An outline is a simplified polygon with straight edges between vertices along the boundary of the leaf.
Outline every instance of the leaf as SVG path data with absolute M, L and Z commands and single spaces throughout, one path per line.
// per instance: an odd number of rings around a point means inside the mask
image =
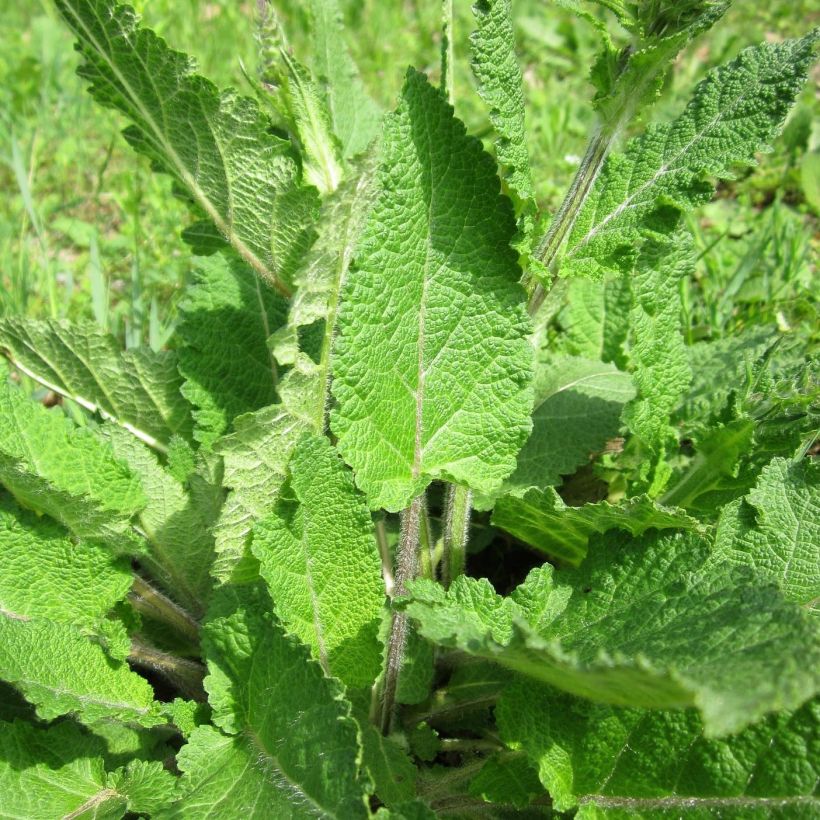
M 364 787 L 359 778 L 358 764 L 360 752 L 356 724 L 350 714 L 350 705 L 341 699 L 340 684 L 324 676 L 318 663 L 312 662 L 306 649 L 285 633 L 269 614 L 271 602 L 257 587 L 222 588 L 204 628 L 203 640 L 210 675 L 204 681 L 214 713 L 214 723 L 239 737 L 220 743 L 231 751 L 217 767 L 212 754 L 206 755 L 202 764 L 208 767 L 207 781 L 225 780 L 224 767 L 236 769 L 237 747 L 247 749 L 243 764 L 261 769 L 265 786 L 265 816 L 366 818 Z M 186 776 L 195 806 L 200 798 L 195 783 L 204 776 L 188 763 Z M 201 728 L 192 734 L 192 740 L 203 737 Z
M 386 122 L 380 194 L 359 247 L 356 266 L 346 280 L 334 358 L 333 392 L 338 404 L 331 421 L 341 450 L 373 508 L 402 509 L 436 477 L 491 493 L 513 469 L 515 456 L 529 429 L 531 351 L 515 252 L 508 246 L 515 229 L 510 203 L 500 198 L 492 161 L 453 116 L 452 110 L 422 75 L 409 72 L 399 108 Z
M 311 18 L 312 52 L 312 68 L 323 86 L 325 97 L 335 133 L 341 145 L 343 156 L 348 159 L 362 154 L 379 134 L 381 118 L 381 111 L 364 88 L 356 66 L 346 45 L 342 13 L 336 0 L 311 0 L 309 4 Z
M 773 710 L 798 707 L 816 692 L 820 682 L 815 671 L 820 647 L 812 619 L 782 599 L 776 588 L 735 567 L 719 567 L 708 573 L 700 571 L 710 554 L 710 545 L 694 534 L 649 534 L 640 539 L 610 537 L 590 553 L 580 569 L 554 572 L 549 565 L 534 570 L 509 599 L 495 595 L 489 583 L 460 577 L 447 593 L 430 581 L 414 581 L 407 611 L 418 622 L 421 633 L 433 642 L 493 660 L 524 675 L 584 697 L 614 705 L 665 708 L 698 707 L 710 737 L 736 731 Z
M 289 295 L 292 268 L 312 240 L 310 215 L 315 205 L 315 191 L 300 187 L 297 164 L 288 156 L 288 144 L 270 133 L 269 124 L 255 101 L 228 90 L 220 93 L 212 83 L 196 73 L 192 59 L 171 49 L 149 29 L 141 28 L 133 9 L 107 0 L 55 0 L 58 9 L 79 40 L 78 48 L 85 61 L 78 73 L 91 84 L 91 93 L 100 104 L 120 111 L 134 123 L 124 133 L 130 144 L 183 186 L 196 204 L 239 255 L 280 293 Z
M 782 811 L 784 816 L 811 816 L 820 805 L 816 792 L 816 758 L 814 754 L 820 723 L 820 710 L 814 701 L 795 712 L 773 715 L 733 736 L 717 740 L 704 737 L 701 722 L 694 711 L 648 711 L 595 704 L 542 688 L 522 680 L 508 686 L 496 710 L 503 739 L 512 747 L 523 749 L 536 766 L 557 810 L 568 811 L 580 805 L 579 817 L 770 817 L 770 811 Z
M 268 339 L 284 322 L 287 302 L 258 279 L 249 267 L 234 257 L 220 254 L 211 258 L 199 260 L 194 275 L 194 279 L 179 307 L 181 318 L 176 331 L 180 340 L 179 369 L 186 381 L 182 391 L 195 408 L 196 438 L 206 446 L 211 446 L 215 439 L 227 431 L 236 416 L 264 407 L 275 400 L 278 377 L 277 365 L 268 346 Z
M 567 506 L 553 488 L 542 490 L 529 490 L 523 497 L 503 496 L 496 503 L 491 522 L 527 544 L 575 566 L 585 558 L 590 537 L 595 533 L 602 534 L 613 529 L 622 529 L 638 537 L 649 528 L 697 530 L 701 528 L 698 522 L 679 509 L 662 507 L 646 495 L 632 497 L 618 504 L 612 504 L 607 501 L 585 504 L 580 507 Z
M 121 552 L 127 551 L 131 518 L 145 505 L 145 499 L 138 480 L 113 454 L 110 447 L 89 429 L 76 427 L 59 409 L 50 410 L 24 396 L 22 390 L 10 384 L 5 377 L 5 367 L 0 364 L 0 482 L 8 488 L 22 505 L 54 517 L 80 537 L 105 541 Z
M 472 68 L 478 82 L 478 92 L 490 110 L 490 119 L 497 134 L 496 151 L 499 163 L 506 169 L 506 183 L 523 202 L 535 204 L 535 196 L 525 135 L 525 110 L 522 73 L 516 56 L 511 0 L 480 0 L 472 7 L 478 28 L 470 37 Z
M 293 449 L 304 434 L 315 431 L 315 408 L 320 405 L 322 383 L 315 378 L 316 366 L 301 356 L 280 385 L 281 402 L 235 420 L 234 432 L 218 441 L 214 449 L 224 458 L 224 487 L 231 489 L 214 530 L 216 556 L 212 575 L 219 580 L 242 584 L 258 578 L 258 562 L 250 553 L 249 544 L 253 524 L 273 508 L 287 475 L 287 469 Z
M 138 518 L 139 529 L 149 544 L 146 554 L 140 557 L 141 564 L 181 603 L 197 618 L 203 614 L 212 583 L 210 571 L 214 558 L 214 541 L 210 528 L 219 511 L 218 504 L 208 504 L 209 499 L 205 495 L 190 492 L 161 465 L 154 454 L 138 441 L 115 428 L 109 428 L 103 433 L 111 444 L 115 456 L 123 461 L 140 479 L 147 501 Z M 190 480 L 192 484 L 204 480 L 194 473 Z
M 180 392 L 181 385 L 175 353 L 157 352 L 144 348 L 122 351 L 115 339 L 90 322 L 36 321 L 9 316 L 0 321 L 0 345 L 14 366 L 46 388 L 76 402 L 89 411 L 117 424 L 158 450 L 166 452 L 171 436 L 179 435 L 189 439 L 192 429 L 191 408 Z
M 289 493 L 281 495 L 274 511 L 255 525 L 251 550 L 261 563 L 261 574 L 268 584 L 277 615 L 285 628 L 310 647 L 326 672 L 352 688 L 371 686 L 380 672 L 381 648 L 377 635 L 386 595 L 371 515 L 365 502 L 354 486 L 352 474 L 347 471 L 329 441 L 323 436 L 309 436 L 302 439 L 293 452 L 289 468 Z
M 104 746 L 100 740 L 82 732 L 76 724 L 65 722 L 45 729 L 21 721 L 0 724 L 0 815 L 4 818 L 62 818 L 71 817 L 122 818 L 127 802 L 125 796 L 117 790 L 109 787 L 103 756 Z
M 572 357 L 554 357 L 537 363 L 532 432 L 520 452 L 516 470 L 503 486 L 504 493 L 522 494 L 530 488 L 544 489 L 561 483 L 561 477 L 572 473 L 595 453 L 603 449 L 608 440 L 619 435 L 622 406 L 635 396 L 631 376 L 618 370 L 614 365 Z
M 93 629 L 104 616 L 127 594 L 133 580 L 129 564 L 121 559 L 114 559 L 106 548 L 92 542 L 75 542 L 59 524 L 19 508 L 11 499 L 0 494 L 0 615 L 22 621 L 41 619 Z
M 536 797 L 544 793 L 537 775 L 527 758 L 520 754 L 502 753 L 489 757 L 479 772 L 470 782 L 469 793 L 488 802 L 510 804 L 520 809 L 524 808 Z
M 361 727 L 361 733 L 363 748 L 363 761 L 374 783 L 375 793 L 384 804 L 391 807 L 413 799 L 416 795 L 416 786 L 417 770 L 406 751 L 395 740 L 384 736 L 372 725 L 366 724 Z
M 820 593 L 820 465 L 807 459 L 797 463 L 776 457 L 762 472 L 754 489 L 743 499 L 729 504 L 722 510 L 715 538 L 715 552 L 710 561 L 752 566 L 758 575 L 769 578 L 779 584 L 786 598 L 808 608 L 815 613 Z
M 730 64 L 711 71 L 698 86 L 686 110 L 672 123 L 650 125 L 643 135 L 630 141 L 623 155 L 610 155 L 581 210 L 569 236 L 562 269 L 562 275 L 596 275 L 630 269 L 640 238 L 647 233 L 669 233 L 676 227 L 678 211 L 693 208 L 711 199 L 713 186 L 708 177 L 729 178 L 734 166 L 753 164 L 755 153 L 766 149 L 771 139 L 777 134 L 795 98 L 805 82 L 817 35 L 813 33 L 802 39 L 747 48 Z

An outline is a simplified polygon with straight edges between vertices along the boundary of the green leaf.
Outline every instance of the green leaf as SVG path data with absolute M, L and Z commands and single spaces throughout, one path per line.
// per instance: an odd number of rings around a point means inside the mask
M 100 331 L 96 324 L 90 322 L 34 321 L 10 316 L 0 322 L 0 346 L 15 367 L 48 389 L 76 402 L 86 409 L 125 428 L 152 447 L 166 452 L 171 436 L 179 435 L 189 439 L 192 429 L 191 408 L 180 392 L 181 385 L 175 353 L 157 352 L 143 348 L 123 352 L 113 337 Z
M 14 685 L 37 709 L 38 717 L 49 720 L 71 712 L 86 724 L 113 718 L 146 726 L 158 725 L 165 722 L 153 702 L 153 691 L 147 681 L 131 671 L 125 663 L 112 661 L 102 648 L 73 626 L 42 620 L 30 620 L 5 611 L 0 613 L 0 678 Z
M 521 681 L 511 684 L 502 697 L 496 711 L 503 739 L 514 748 L 523 749 L 536 766 L 557 810 L 566 812 L 580 805 L 579 817 L 771 817 L 770 811 L 782 811 L 782 816 L 812 816 L 820 806 L 816 791 L 817 778 L 815 749 L 820 721 L 820 708 L 815 700 L 795 712 L 774 715 L 726 739 L 705 738 L 701 722 L 694 711 L 648 711 L 593 704 Z
M 820 563 L 817 558 L 820 541 L 820 464 L 807 460 L 796 463 L 777 457 L 762 472 L 755 487 L 745 498 L 727 505 L 722 511 L 715 538 L 716 549 L 711 561 L 752 566 L 759 576 L 770 578 L 779 584 L 786 598 L 808 608 L 815 613 L 820 595 Z
M 339 678 L 348 688 L 371 686 L 380 671 L 381 653 L 378 631 L 385 600 L 385 590 L 371 516 L 363 497 L 356 490 L 352 477 L 325 436 L 306 436 L 295 448 L 289 466 L 289 491 L 282 495 L 272 513 L 254 525 L 252 551 L 261 563 L 261 574 L 269 586 L 277 615 L 285 627 L 309 647 L 328 675 Z
M 591 551 L 580 569 L 554 572 L 549 565 L 533 571 L 509 599 L 496 596 L 488 582 L 461 578 L 447 591 L 429 581 L 415 581 L 407 610 L 419 623 L 420 633 L 436 643 L 490 659 L 530 677 L 584 697 L 615 705 L 661 708 L 698 707 L 709 736 L 733 732 L 773 710 L 798 707 L 817 691 L 820 681 L 816 672 L 820 646 L 812 619 L 795 606 L 784 601 L 775 587 L 756 580 L 751 572 L 727 566 L 701 571 L 710 554 L 710 544 L 692 534 L 647 535 L 639 540 L 611 537 Z
M 268 339 L 285 321 L 286 301 L 259 280 L 248 266 L 232 256 L 220 254 L 198 262 L 193 281 L 179 307 L 181 318 L 176 332 L 181 342 L 179 353 L 179 369 L 185 379 L 183 393 L 195 407 L 196 437 L 207 446 L 211 446 L 215 439 L 227 431 L 236 416 L 264 407 L 275 400 L 278 377 L 277 364 L 268 346 Z
M 480 0 L 472 7 L 478 28 L 470 37 L 472 67 L 477 79 L 479 94 L 490 110 L 490 119 L 497 134 L 496 151 L 499 163 L 506 171 L 506 183 L 524 203 L 534 203 L 535 197 L 525 136 L 525 110 L 522 75 L 516 54 L 511 0 Z
M 386 122 L 380 193 L 359 246 L 356 263 L 345 284 L 334 359 L 333 391 L 338 403 L 331 422 L 344 458 L 351 464 L 372 508 L 402 509 L 435 478 L 443 478 L 489 494 L 513 470 L 515 456 L 529 429 L 531 349 L 526 338 L 529 328 L 514 250 L 508 245 L 516 229 L 510 204 L 501 198 L 493 164 L 477 140 L 469 138 L 445 101 L 422 75 L 409 72 L 399 108 Z
M 510 804 L 522 810 L 536 797 L 544 793 L 536 771 L 524 755 L 500 752 L 489 757 L 479 772 L 470 782 L 469 793 L 488 802 Z
M 207 771 L 207 782 L 226 781 L 225 767 L 237 768 L 237 747 L 247 750 L 243 761 L 261 772 L 266 789 L 265 816 L 366 818 L 364 786 L 359 777 L 359 747 L 356 722 L 350 715 L 350 706 L 342 698 L 339 683 L 324 676 L 319 665 L 310 660 L 308 650 L 286 634 L 269 614 L 271 606 L 268 596 L 257 587 L 223 588 L 214 600 L 213 608 L 204 629 L 203 641 L 210 673 L 205 682 L 217 725 L 239 737 L 220 742 L 229 753 L 224 755 L 224 764 L 218 767 L 214 755 L 197 756 Z M 187 763 L 187 777 L 194 806 L 201 797 L 195 784 L 204 774 Z M 203 735 L 200 728 L 192 734 L 192 742 Z
M 6 379 L 6 368 L 0 363 L 0 480 L 24 506 L 57 519 L 78 536 L 105 541 L 121 552 L 127 551 L 131 518 L 145 505 L 145 498 L 137 478 L 113 454 L 110 447 L 89 429 L 76 427 L 58 408 L 50 410 L 29 399 Z
M 181 603 L 197 618 L 203 614 L 211 586 L 210 570 L 214 559 L 214 541 L 210 529 L 219 511 L 218 503 L 210 503 L 207 494 L 190 492 L 160 464 L 155 454 L 138 441 L 116 428 L 110 427 L 103 433 L 111 444 L 115 456 L 123 461 L 140 479 L 147 501 L 138 516 L 138 528 L 148 543 L 147 553 L 140 558 L 141 564 Z M 192 485 L 203 482 L 202 477 L 194 473 L 189 480 Z
M 812 61 L 816 33 L 802 39 L 747 48 L 730 64 L 714 70 L 699 84 L 686 110 L 671 124 L 650 125 L 643 135 L 630 141 L 623 155 L 610 155 L 578 215 L 569 237 L 561 273 L 594 275 L 629 270 L 641 237 L 647 233 L 668 233 L 676 227 L 678 211 L 690 209 L 711 199 L 713 186 L 708 177 L 730 178 L 734 166 L 754 163 L 754 154 L 767 148 L 771 139 L 776 135 L 803 84 Z
M 289 295 L 292 268 L 312 240 L 310 216 L 315 204 L 315 190 L 299 187 L 298 165 L 288 156 L 288 144 L 270 133 L 269 124 L 255 101 L 230 90 L 222 92 L 196 72 L 192 59 L 171 49 L 150 30 L 140 27 L 133 9 L 107 0 L 55 0 L 58 9 L 79 40 L 78 48 L 85 61 L 79 74 L 91 84 L 91 93 L 100 104 L 118 110 L 134 123 L 124 134 L 132 146 L 169 174 L 187 190 L 195 204 L 248 264 L 282 294 Z
M 59 818 L 74 817 L 121 818 L 126 809 L 127 799 L 118 790 L 109 786 L 103 758 L 104 745 L 99 739 L 82 732 L 76 724 L 66 722 L 44 729 L 21 721 L 0 724 L 0 815 L 4 818 Z
M 316 378 L 316 366 L 306 357 L 300 357 L 280 385 L 281 403 L 238 417 L 234 426 L 234 432 L 218 441 L 215 448 L 224 460 L 224 484 L 230 491 L 214 530 L 216 557 L 212 575 L 219 580 L 242 583 L 255 580 L 258 576 L 258 562 L 249 551 L 250 537 L 254 522 L 260 519 L 273 508 L 287 475 L 287 469 L 293 449 L 304 434 L 315 431 L 315 417 L 323 385 Z
M 0 614 L 23 621 L 41 619 L 93 629 L 106 614 L 127 594 L 133 580 L 128 562 L 112 557 L 109 549 L 92 542 L 75 542 L 59 524 L 19 508 L 11 499 L 0 494 Z
M 384 804 L 391 807 L 413 799 L 416 794 L 416 786 L 417 770 L 406 751 L 392 739 L 384 736 L 371 724 L 361 726 L 361 733 L 363 749 L 363 762 L 374 783 L 375 793 Z
M 606 501 L 586 504 L 580 507 L 567 507 L 552 487 L 544 490 L 530 490 L 523 497 L 503 496 L 496 503 L 491 522 L 533 547 L 540 549 L 550 555 L 574 565 L 579 564 L 585 557 L 590 536 L 596 533 L 602 534 L 613 529 L 626 530 L 636 537 L 651 528 L 697 530 L 701 525 L 680 509 L 662 507 L 645 495 L 630 498 L 619 504 L 611 504 Z
M 531 488 L 543 489 L 560 484 L 563 475 L 571 474 L 594 454 L 602 450 L 608 440 L 617 436 L 620 429 L 620 418 L 624 404 L 635 396 L 631 376 L 618 370 L 614 365 L 572 357 L 551 357 L 537 363 L 532 432 L 520 452 L 516 470 L 503 486 L 503 492 L 521 494 Z
M 312 47 L 312 69 L 322 85 L 335 133 L 340 143 L 344 158 L 351 158 L 363 153 L 378 135 L 382 116 L 379 108 L 366 91 L 346 44 L 342 14 L 336 0 L 310 0 Z

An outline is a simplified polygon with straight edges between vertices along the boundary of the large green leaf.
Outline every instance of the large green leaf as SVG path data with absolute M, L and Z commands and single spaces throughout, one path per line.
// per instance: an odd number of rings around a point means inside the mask
M 511 206 L 500 195 L 493 162 L 465 131 L 437 90 L 420 74 L 409 72 L 398 110 L 386 120 L 379 194 L 345 285 L 334 359 L 333 391 L 338 403 L 331 422 L 343 456 L 351 465 L 373 508 L 402 509 L 435 478 L 445 478 L 483 492 L 492 492 L 513 469 L 516 454 L 529 430 L 531 350 L 526 339 L 528 328 L 515 251 L 508 245 L 516 229 Z
M 202 817 L 201 792 L 203 782 L 214 796 L 234 789 L 241 795 L 251 793 L 265 795 L 265 816 L 349 818 L 366 818 L 365 787 L 359 775 L 360 750 L 356 726 L 337 682 L 324 676 L 320 666 L 309 659 L 309 653 L 268 614 L 272 606 L 267 595 L 256 586 L 220 589 L 204 629 L 203 641 L 210 674 L 205 683 L 214 712 L 214 723 L 237 737 L 222 740 L 213 730 L 196 730 L 191 739 L 195 745 L 183 760 L 185 770 L 179 816 Z M 242 799 L 221 806 L 222 816 L 244 815 L 249 807 Z M 196 749 L 204 742 L 212 749 L 208 754 Z
M 252 550 L 261 563 L 261 573 L 268 584 L 277 614 L 285 627 L 307 644 L 326 672 L 353 688 L 371 685 L 380 671 L 381 647 L 377 636 L 386 595 L 372 519 L 364 498 L 357 492 L 351 475 L 325 437 L 307 436 L 296 446 L 289 464 L 289 485 L 273 510 L 254 527 Z
M 55 0 L 58 9 L 78 38 L 78 48 L 85 61 L 79 73 L 91 83 L 91 92 L 99 103 L 124 113 L 134 124 L 124 133 L 132 146 L 174 177 L 189 193 L 194 202 L 246 262 L 280 292 L 289 294 L 292 269 L 312 239 L 311 217 L 315 202 L 314 189 L 300 188 L 297 164 L 288 156 L 288 144 L 271 134 L 268 123 L 255 101 L 230 90 L 220 93 L 212 83 L 194 72 L 194 63 L 188 56 L 170 49 L 153 31 L 141 27 L 132 8 L 106 0 Z
M 816 611 L 820 595 L 820 464 L 806 460 L 796 463 L 777 457 L 762 472 L 755 487 L 747 496 L 724 507 L 718 523 L 713 563 L 725 562 L 753 567 L 758 574 L 770 578 L 779 584 L 786 598 Z
M 707 542 L 694 534 L 648 534 L 639 540 L 611 535 L 592 549 L 580 569 L 555 571 L 548 565 L 535 570 L 509 599 L 497 596 L 488 582 L 460 577 L 448 592 L 430 581 L 414 581 L 408 611 L 418 622 L 421 633 L 438 644 L 494 660 L 525 675 L 590 699 L 617 705 L 663 708 L 698 707 L 709 735 L 733 732 L 773 710 L 798 707 L 820 688 L 820 645 L 813 620 L 796 606 L 783 600 L 777 588 L 736 567 L 718 567 L 707 573 L 701 570 L 712 550 Z
M 502 738 L 512 747 L 524 750 L 538 769 L 541 780 L 550 793 L 556 809 L 565 811 L 580 807 L 577 817 L 705 818 L 712 817 L 765 818 L 773 816 L 814 817 L 820 808 L 817 792 L 817 740 L 820 729 L 820 706 L 813 701 L 795 712 L 771 716 L 730 737 L 719 739 L 704 738 L 702 724 L 695 711 L 651 711 L 617 708 L 581 700 L 522 681 L 511 684 L 503 694 L 496 711 Z
M 753 164 L 755 153 L 766 149 L 770 140 L 776 135 L 802 86 L 813 57 L 815 33 L 801 39 L 746 48 L 732 63 L 714 70 L 699 84 L 686 110 L 672 123 L 651 125 L 643 135 L 632 140 L 622 155 L 611 154 L 579 213 L 569 237 L 563 263 L 563 273 L 599 274 L 629 269 L 644 233 L 668 232 L 676 226 L 678 210 L 689 209 L 709 200 L 714 188 L 708 177 L 728 178 L 737 164 Z
M 146 503 L 138 480 L 121 461 L 116 459 L 109 445 L 90 429 L 77 427 L 57 408 L 50 410 L 26 397 L 21 389 L 12 385 L 6 378 L 6 367 L 0 363 L 0 480 L 23 505 L 52 516 L 79 536 L 105 541 L 121 552 L 128 551 L 131 519 Z
M 192 429 L 191 408 L 180 392 L 182 382 L 177 370 L 176 355 L 171 352 L 155 352 L 149 349 L 121 350 L 115 339 L 90 322 L 35 321 L 9 316 L 0 322 L 0 345 L 14 366 L 47 388 L 76 402 L 86 409 L 123 427 L 151 446 L 164 451 L 173 435 L 189 437 Z
M 612 504 L 606 501 L 585 504 L 580 507 L 567 506 L 552 487 L 542 491 L 533 489 L 521 497 L 509 495 L 501 497 L 493 510 L 492 523 L 533 547 L 540 549 L 550 555 L 573 564 L 579 564 L 586 555 L 590 535 L 616 529 L 628 531 L 635 537 L 650 529 L 699 529 L 699 523 L 680 509 L 662 507 L 645 495 L 633 497 L 619 504 Z
M 198 262 L 193 281 L 180 305 L 181 318 L 178 326 L 180 371 L 185 379 L 183 392 L 196 409 L 197 438 L 207 446 L 228 430 L 235 416 L 262 408 L 275 400 L 279 369 L 267 341 L 285 320 L 286 301 L 261 282 L 249 267 L 231 255 L 220 254 Z

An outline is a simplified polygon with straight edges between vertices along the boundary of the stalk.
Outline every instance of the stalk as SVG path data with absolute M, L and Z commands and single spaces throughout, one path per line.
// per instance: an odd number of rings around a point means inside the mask
M 161 675 L 188 697 L 199 702 L 208 700 L 203 685 L 205 670 L 200 663 L 175 656 L 161 651 L 143 641 L 138 637 L 133 637 L 128 660 L 133 664 L 155 672 Z
M 451 484 L 447 486 L 445 508 L 445 517 L 443 542 L 442 581 L 445 587 L 449 587 L 456 578 L 464 573 L 466 564 L 466 549 L 468 540 L 471 511 L 472 492 L 467 488 Z
M 165 623 L 175 631 L 189 640 L 195 645 L 199 645 L 199 625 L 192 615 L 158 590 L 141 577 L 136 575 L 129 596 L 130 601 L 135 610 L 148 617 Z
M 381 701 L 380 728 L 384 735 L 389 734 L 393 721 L 393 715 L 400 671 L 407 639 L 408 621 L 406 612 L 393 610 L 392 616 Z M 410 506 L 401 513 L 401 530 L 397 553 L 394 596 L 401 596 L 407 593 L 407 583 L 414 578 L 417 572 L 421 519 L 424 498 L 423 494 L 414 499 Z

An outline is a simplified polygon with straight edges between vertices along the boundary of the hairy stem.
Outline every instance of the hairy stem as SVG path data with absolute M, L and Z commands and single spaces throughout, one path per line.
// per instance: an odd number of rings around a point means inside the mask
M 193 616 L 141 577 L 136 575 L 129 596 L 130 601 L 135 610 L 148 617 L 165 623 L 175 631 L 195 644 L 199 644 L 199 624 Z
M 395 701 L 402 661 L 407 639 L 408 621 L 406 613 L 393 610 L 382 689 L 380 727 L 383 734 L 388 735 L 392 726 Z M 401 596 L 407 593 L 406 584 L 415 577 L 417 571 L 421 521 L 424 499 L 423 494 L 414 499 L 410 506 L 401 513 L 401 530 L 397 553 L 394 596 Z
M 385 584 L 386 593 L 388 597 L 392 597 L 395 584 L 393 573 L 392 558 L 389 547 L 384 519 L 382 518 L 375 521 L 375 536 L 382 567 L 382 574 Z
M 443 537 L 444 550 L 442 564 L 442 579 L 444 586 L 448 587 L 456 578 L 464 573 L 466 564 L 466 549 L 468 541 L 471 511 L 472 493 L 469 489 L 455 485 L 448 485 L 446 493 L 444 530 Z
M 205 670 L 202 664 L 163 652 L 148 644 L 138 637 L 133 637 L 128 660 L 132 664 L 157 673 L 165 678 L 186 696 L 199 702 L 208 700 L 203 685 Z
M 419 552 L 421 569 L 420 573 L 422 577 L 434 580 L 436 571 L 435 545 L 429 513 L 425 499 L 421 509 L 420 524 Z
M 442 0 L 442 31 L 441 54 L 441 88 L 450 104 L 454 104 L 454 80 L 453 76 L 454 62 L 453 21 L 453 0 Z

